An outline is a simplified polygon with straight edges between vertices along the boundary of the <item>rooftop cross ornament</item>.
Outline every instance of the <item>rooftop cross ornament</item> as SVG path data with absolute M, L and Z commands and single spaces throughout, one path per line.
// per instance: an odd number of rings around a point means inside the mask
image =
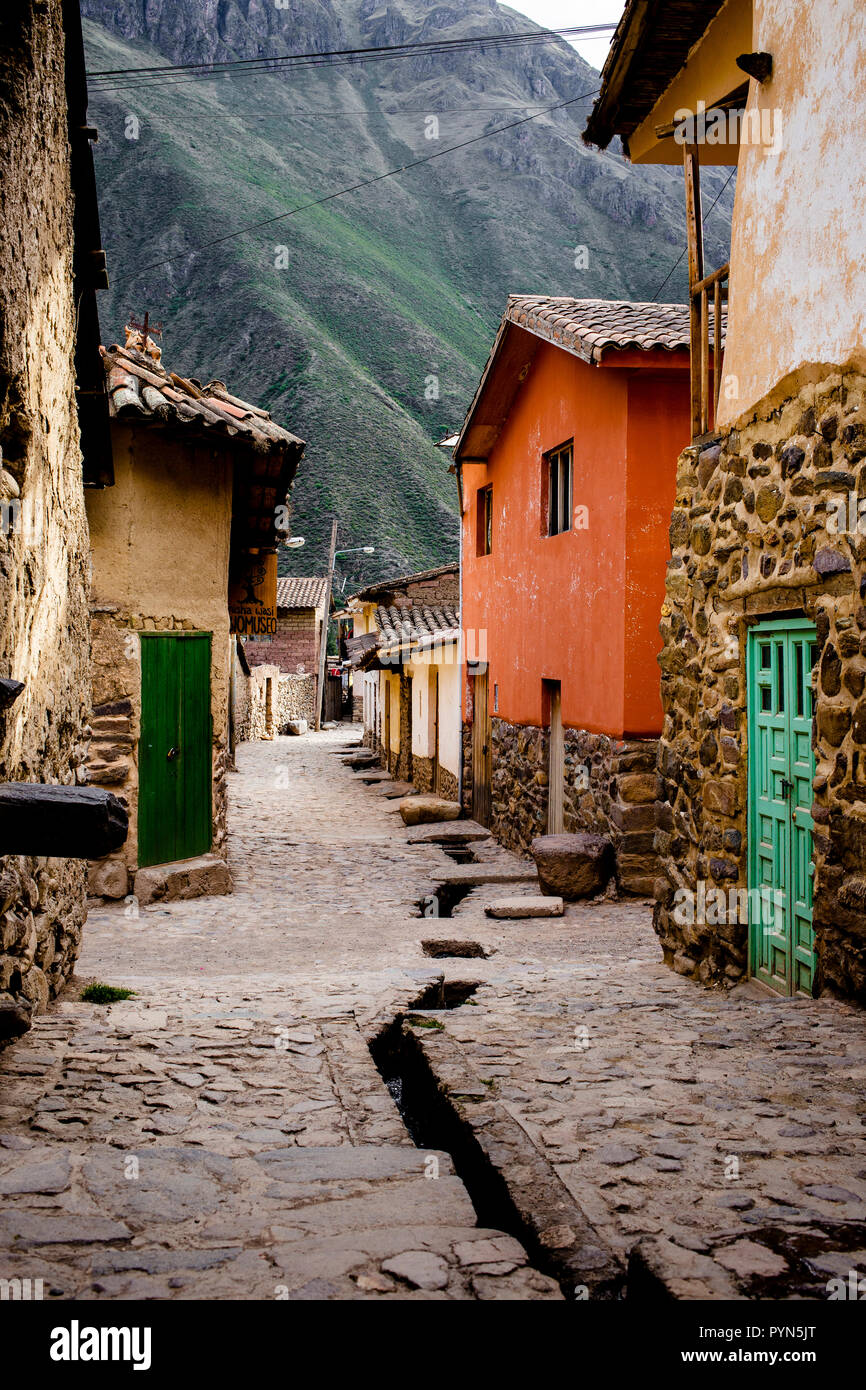
M 149 312 L 145 311 L 143 322 L 139 322 L 134 316 L 130 315 L 126 326 L 127 340 L 126 347 L 133 346 L 131 338 L 138 334 L 141 339 L 141 346 L 139 350 L 148 355 L 148 340 L 151 344 L 150 354 L 157 362 L 161 356 L 161 348 L 155 343 L 152 335 L 162 337 L 163 323 L 150 324 Z

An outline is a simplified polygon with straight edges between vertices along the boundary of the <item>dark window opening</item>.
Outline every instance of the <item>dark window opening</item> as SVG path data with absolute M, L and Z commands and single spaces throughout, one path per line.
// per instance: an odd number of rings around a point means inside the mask
M 552 536 L 571 530 L 572 500 L 573 447 L 570 443 L 548 454 L 546 461 L 548 488 L 547 511 L 547 535 Z
M 476 553 L 480 556 L 490 554 L 492 550 L 492 486 L 488 486 L 479 490 L 477 494 L 477 544 Z

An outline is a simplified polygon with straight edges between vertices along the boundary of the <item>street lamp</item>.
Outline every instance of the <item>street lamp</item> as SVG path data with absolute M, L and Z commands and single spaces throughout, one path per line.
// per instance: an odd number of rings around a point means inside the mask
M 283 544 L 286 548 L 299 549 L 305 545 L 305 538 L 301 536 L 293 536 L 286 539 Z
M 340 549 L 336 548 L 338 521 L 334 516 L 332 524 L 325 602 L 324 627 L 321 639 L 319 661 L 319 683 L 317 697 L 318 706 L 316 724 L 317 728 L 321 728 L 324 703 L 325 670 L 330 612 L 330 604 L 333 584 L 336 556 L 351 553 L 375 554 L 375 547 L 370 545 Z

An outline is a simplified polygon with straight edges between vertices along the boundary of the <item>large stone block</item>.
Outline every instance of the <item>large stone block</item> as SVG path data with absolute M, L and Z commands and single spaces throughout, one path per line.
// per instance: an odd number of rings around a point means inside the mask
M 531 851 L 535 860 L 540 886 L 545 895 L 572 900 L 594 895 L 605 887 L 614 872 L 614 849 L 611 841 L 607 836 L 585 833 L 539 836 L 532 841 Z
M 215 855 L 208 855 L 164 865 L 141 868 L 135 873 L 134 894 L 141 906 L 158 901 L 172 901 L 189 899 L 209 895 L 224 895 L 232 892 L 233 886 L 230 872 L 226 861 Z
M 448 801 L 432 795 L 418 795 L 406 797 L 400 801 L 399 810 L 404 823 L 411 826 L 459 819 L 462 812 L 459 803 Z
M 617 789 L 621 801 L 628 803 L 644 804 L 654 801 L 657 796 L 657 778 L 655 772 L 645 772 L 641 773 L 631 773 L 619 776 L 617 780 Z
M 128 871 L 124 861 L 113 859 L 93 863 L 89 866 L 87 887 L 89 895 L 117 899 L 124 898 L 128 892 Z

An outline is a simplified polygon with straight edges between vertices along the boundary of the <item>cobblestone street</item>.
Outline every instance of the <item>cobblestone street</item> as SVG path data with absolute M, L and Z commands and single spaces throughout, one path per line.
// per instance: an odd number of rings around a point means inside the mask
M 568 1273 L 562 1287 L 638 1294 L 644 1280 L 682 1297 L 827 1296 L 827 1280 L 866 1264 L 866 1161 L 862 1155 L 866 1042 L 861 1010 L 835 1001 L 778 1001 L 746 985 L 725 996 L 683 980 L 662 965 L 647 901 L 580 903 L 552 919 L 493 920 L 483 910 L 493 897 L 538 894 L 525 863 L 483 838 L 463 865 L 402 824 L 387 782 L 367 783 L 338 756 L 358 731 L 345 724 L 334 732 L 241 745 L 230 785 L 232 896 L 142 908 L 122 904 L 90 913 L 76 979 L 26 1037 L 0 1055 L 0 1276 L 41 1278 L 57 1298 L 558 1298 L 561 1285 L 538 1268 Z M 414 1145 L 367 1045 L 407 1012 L 413 1044 L 463 1129 L 508 1186 L 529 1239 L 482 1223 L 446 1152 Z M 77 999 L 88 978 L 131 989 L 135 998 L 104 1008 Z M 431 917 L 435 886 L 468 878 L 451 917 Z

